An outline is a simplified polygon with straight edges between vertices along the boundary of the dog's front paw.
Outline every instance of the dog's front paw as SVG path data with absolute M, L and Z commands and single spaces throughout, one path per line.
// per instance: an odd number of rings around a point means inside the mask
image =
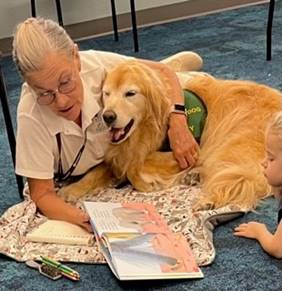
M 71 184 L 66 186 L 65 186 L 61 188 L 58 192 L 58 195 L 62 198 L 67 202 L 77 202 L 79 198 L 80 198 L 86 194 L 82 189 L 75 184 Z

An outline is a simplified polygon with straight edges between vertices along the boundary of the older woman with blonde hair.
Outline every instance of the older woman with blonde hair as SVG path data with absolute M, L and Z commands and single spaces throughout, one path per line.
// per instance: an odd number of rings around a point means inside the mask
M 27 177 L 28 186 L 24 189 L 28 192 L 40 211 L 49 218 L 63 220 L 80 225 L 90 230 L 89 219 L 86 213 L 62 200 L 56 193 L 56 182 L 63 182 L 68 181 L 73 177 L 78 177 L 86 173 L 89 169 L 103 161 L 103 157 L 108 145 L 107 130 L 103 125 L 100 113 L 101 108 L 102 84 L 108 70 L 130 58 L 117 54 L 92 50 L 80 52 L 65 30 L 52 20 L 40 18 L 29 18 L 18 25 L 14 35 L 13 48 L 14 60 L 24 80 L 17 112 L 17 138 L 16 161 L 16 173 L 23 176 Z M 169 136 L 172 149 L 181 167 L 184 168 L 195 163 L 195 154 L 197 150 L 197 144 L 188 129 L 185 115 L 172 113 L 170 119 Z M 164 64 L 145 60 L 139 60 L 151 67 L 162 72 L 171 83 L 173 89 L 171 93 L 172 103 L 183 104 L 182 90 L 175 73 Z M 188 52 L 179 56 L 188 64 L 185 69 L 198 69 L 201 65 L 201 59 L 196 53 Z M 175 63 L 176 59 L 168 59 L 168 63 Z

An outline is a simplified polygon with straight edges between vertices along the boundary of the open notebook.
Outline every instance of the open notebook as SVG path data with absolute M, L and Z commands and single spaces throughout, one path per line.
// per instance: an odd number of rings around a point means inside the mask
M 93 244 L 94 236 L 79 226 L 64 221 L 54 220 L 47 220 L 34 229 L 26 235 L 27 240 L 35 242 L 41 242 L 61 244 L 76 245 L 89 245 Z

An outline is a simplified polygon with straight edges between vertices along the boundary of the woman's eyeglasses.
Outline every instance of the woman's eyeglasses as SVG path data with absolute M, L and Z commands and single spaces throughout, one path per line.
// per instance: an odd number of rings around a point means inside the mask
M 76 80 L 73 76 L 68 79 L 60 83 L 57 89 L 55 90 L 49 90 L 42 93 L 37 93 L 37 102 L 41 105 L 49 105 L 54 102 L 55 98 L 56 98 L 58 93 L 64 94 L 68 94 L 72 92 L 75 89 L 76 85 Z

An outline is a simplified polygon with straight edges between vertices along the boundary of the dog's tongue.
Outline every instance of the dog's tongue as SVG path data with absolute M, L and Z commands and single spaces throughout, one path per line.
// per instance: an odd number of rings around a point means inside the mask
M 123 128 L 111 128 L 110 132 L 111 134 L 111 138 L 112 142 L 115 142 L 119 140 L 121 136 L 125 133 Z

